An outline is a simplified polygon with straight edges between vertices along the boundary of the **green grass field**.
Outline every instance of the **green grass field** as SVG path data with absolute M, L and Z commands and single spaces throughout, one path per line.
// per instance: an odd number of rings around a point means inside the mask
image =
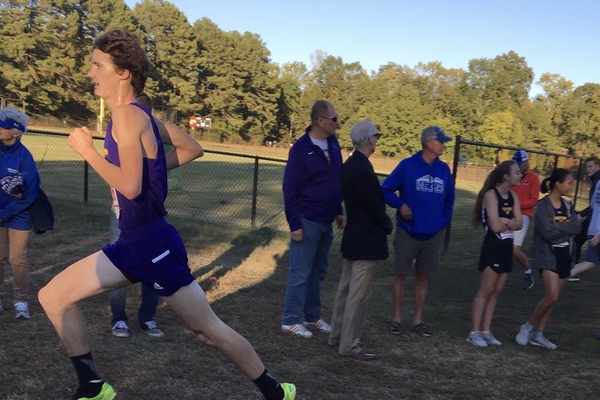
M 501 348 L 476 348 L 464 341 L 470 327 L 470 307 L 479 283 L 476 270 L 478 241 L 462 248 L 464 256 L 459 260 L 445 259 L 440 274 L 431 280 L 424 320 L 433 333 L 431 339 L 422 339 L 409 332 L 399 337 L 390 336 L 387 331 L 391 316 L 391 290 L 392 258 L 378 265 L 367 322 L 362 339 L 364 348 L 379 355 L 380 360 L 368 363 L 342 357 L 326 344 L 326 335 L 317 334 L 310 340 L 293 337 L 280 331 L 281 310 L 288 265 L 288 238 L 286 234 L 265 228 L 251 229 L 219 225 L 171 217 L 171 221 L 180 231 L 189 250 L 190 266 L 217 313 L 224 321 L 249 339 L 275 377 L 298 384 L 298 399 L 594 399 L 600 398 L 600 386 L 595 379 L 599 371 L 597 360 L 600 354 L 597 297 L 598 271 L 591 271 L 578 283 L 567 283 L 545 334 L 560 346 L 554 351 L 517 345 L 513 338 L 544 293 L 539 281 L 529 292 L 521 289 L 521 274 L 517 269 L 511 275 L 499 302 L 493 325 L 494 334 L 504 343 Z M 260 399 L 254 385 L 213 349 L 202 346 L 162 302 L 155 317 L 166 334 L 164 338 L 151 338 L 134 328 L 129 339 L 121 339 L 111 336 L 108 298 L 106 294 L 82 302 L 93 352 L 103 377 L 112 383 L 119 392 L 117 399 Z M 108 239 L 108 208 L 98 205 L 55 199 L 56 229 L 54 233 L 31 236 L 29 256 L 32 282 L 31 321 L 14 320 L 11 308 L 0 316 L 1 332 L 0 400 L 67 399 L 77 385 L 72 367 L 34 294 L 58 272 L 76 260 L 99 249 Z M 330 270 L 323 289 L 323 316 L 329 320 L 341 263 L 338 244 L 333 246 L 331 254 Z M 129 292 L 128 313 L 133 328 L 139 301 L 139 288 L 134 286 Z M 410 322 L 413 280 L 409 278 L 403 318 Z M 7 269 L 7 288 L 11 294 L 11 275 Z M 4 303 L 10 303 L 10 293 Z
M 206 153 L 203 157 L 181 168 L 183 186 L 181 190 L 171 191 L 167 199 L 167 207 L 171 215 L 210 222 L 223 223 L 246 227 L 251 227 L 254 168 L 254 159 L 222 154 Z M 79 201 L 84 199 L 84 163 L 68 146 L 64 137 L 32 134 L 24 137 L 24 142 L 34 155 L 42 180 L 42 186 L 49 196 Z M 285 219 L 282 192 L 282 183 L 285 164 L 280 162 L 260 160 L 258 170 L 257 193 L 255 226 L 287 231 L 288 227 Z M 469 226 L 470 210 L 474 201 L 475 193 L 479 190 L 481 183 L 469 181 L 457 180 L 457 205 L 452 230 L 453 241 L 467 242 L 479 238 L 479 233 L 471 230 Z M 88 201 L 97 204 L 111 205 L 108 186 L 90 167 L 88 174 Z M 98 140 L 94 143 L 99 151 L 103 143 Z M 389 209 L 390 214 L 393 218 L 393 210 Z M 257 150 L 266 150 L 258 146 Z M 248 151 L 252 149 L 240 149 Z
M 207 157 L 185 168 L 184 178 L 190 188 L 182 190 L 180 209 L 195 203 L 195 213 L 177 216 L 177 197 L 170 193 L 170 221 L 179 229 L 188 249 L 191 268 L 220 318 L 250 340 L 271 372 L 278 378 L 297 384 L 299 399 L 600 399 L 599 369 L 600 343 L 596 337 L 600 332 L 597 282 L 600 272 L 592 269 L 579 283 L 567 283 L 545 333 L 558 347 L 557 351 L 518 346 L 513 338 L 545 292 L 539 278 L 532 290 L 522 290 L 522 273 L 516 265 L 500 297 L 492 328 L 503 347 L 478 349 L 464 341 L 470 328 L 471 305 L 479 284 L 477 262 L 482 233 L 468 229 L 470 210 L 481 183 L 459 182 L 451 242 L 439 274 L 431 279 L 424 317 L 434 337 L 425 340 L 408 331 L 397 338 L 386 333 L 391 320 L 391 279 L 393 272 L 393 257 L 378 264 L 368 317 L 362 338 L 363 347 L 381 357 L 378 361 L 367 363 L 341 357 L 327 345 L 327 335 L 317 334 L 310 340 L 293 337 L 279 331 L 288 264 L 288 233 L 271 229 L 262 219 L 255 230 L 242 225 L 248 221 L 251 192 L 252 163 Z M 70 153 L 65 141 L 48 144 L 28 138 L 26 144 L 36 157 L 45 188 L 53 201 L 57 220 L 54 233 L 31 236 L 29 249 L 32 320 L 14 320 L 12 308 L 0 315 L 0 400 L 67 399 L 75 389 L 76 379 L 71 364 L 36 299 L 37 291 L 67 265 L 99 249 L 108 240 L 109 206 L 107 188 L 97 177 L 90 181 L 90 203 L 82 203 L 83 163 Z M 101 373 L 119 391 L 118 400 L 198 399 L 261 399 L 253 384 L 215 350 L 199 344 L 171 311 L 161 302 L 156 317 L 166 337 L 154 339 L 135 329 L 127 340 L 112 337 L 107 293 L 82 302 L 92 349 Z M 272 222 L 281 216 L 281 166 L 272 165 L 272 179 L 266 181 L 264 208 Z M 340 266 L 339 243 L 331 249 L 330 270 L 323 289 L 323 316 L 329 321 Z M 139 287 L 131 287 L 127 310 L 133 328 L 139 303 Z M 409 277 L 403 317 L 407 323 L 411 320 L 413 279 Z M 207 208 L 212 216 L 219 209 L 225 223 L 215 224 L 201 220 Z M 12 304 L 12 279 L 7 266 L 7 293 L 3 304 Z M 61 155 L 39 157 L 51 148 Z

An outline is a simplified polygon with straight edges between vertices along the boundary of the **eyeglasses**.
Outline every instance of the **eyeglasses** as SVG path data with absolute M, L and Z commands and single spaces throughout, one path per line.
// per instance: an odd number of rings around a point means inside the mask
M 328 119 L 332 120 L 332 122 L 336 123 L 338 121 L 338 117 L 337 115 L 333 117 L 319 117 L 324 119 Z

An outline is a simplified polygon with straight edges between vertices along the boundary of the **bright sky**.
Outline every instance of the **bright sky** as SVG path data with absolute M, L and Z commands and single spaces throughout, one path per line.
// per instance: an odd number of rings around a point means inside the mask
M 558 73 L 578 86 L 588 82 L 600 83 L 600 0 L 488 0 L 432 0 L 414 1 L 392 0 L 319 0 L 288 1 L 282 0 L 224 0 L 212 2 L 203 2 L 196 0 L 169 0 L 193 22 L 206 16 L 225 31 L 253 32 L 259 35 L 270 51 L 272 61 L 281 64 L 294 61 L 304 62 L 310 69 L 310 55 L 319 49 L 330 55 L 342 58 L 345 63 L 359 62 L 367 71 L 376 70 L 389 62 L 413 67 L 420 62 L 440 61 L 444 67 L 467 69 L 469 60 L 479 58 L 492 58 L 512 50 L 524 58 L 535 74 L 531 94 L 541 93 L 541 88 L 535 84 L 543 72 Z M 132 9 L 137 0 L 124 0 Z

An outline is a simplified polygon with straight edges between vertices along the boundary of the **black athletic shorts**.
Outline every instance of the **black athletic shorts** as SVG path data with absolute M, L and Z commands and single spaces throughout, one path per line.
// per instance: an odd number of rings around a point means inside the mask
M 503 240 L 492 237 L 486 236 L 482 245 L 478 270 L 482 272 L 485 268 L 490 267 L 495 272 L 499 274 L 502 273 L 509 273 L 512 271 L 513 261 L 513 239 L 507 239 Z
M 571 273 L 571 261 L 570 246 L 563 247 L 553 247 L 553 251 L 556 258 L 556 270 L 540 268 L 540 276 L 541 278 L 542 271 L 546 270 L 554 272 L 558 274 L 560 279 L 565 279 L 569 277 Z

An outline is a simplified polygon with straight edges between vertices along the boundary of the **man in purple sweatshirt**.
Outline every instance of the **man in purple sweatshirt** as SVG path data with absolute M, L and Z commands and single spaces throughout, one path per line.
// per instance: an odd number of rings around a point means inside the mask
M 336 221 L 338 229 L 343 229 L 345 220 L 343 215 L 340 176 L 342 160 L 339 144 L 335 134 L 339 125 L 337 112 L 332 104 L 322 99 L 313 104 L 311 111 L 311 124 L 307 129 L 305 134 L 296 141 L 290 151 L 284 175 L 283 189 L 286 217 L 291 231 L 290 254 L 290 266 L 284 304 L 282 323 L 282 330 L 304 338 L 312 338 L 312 332 L 305 327 L 313 328 L 324 333 L 330 333 L 330 325 L 321 318 L 321 287 L 327 273 L 330 248 L 333 240 L 332 222 Z

